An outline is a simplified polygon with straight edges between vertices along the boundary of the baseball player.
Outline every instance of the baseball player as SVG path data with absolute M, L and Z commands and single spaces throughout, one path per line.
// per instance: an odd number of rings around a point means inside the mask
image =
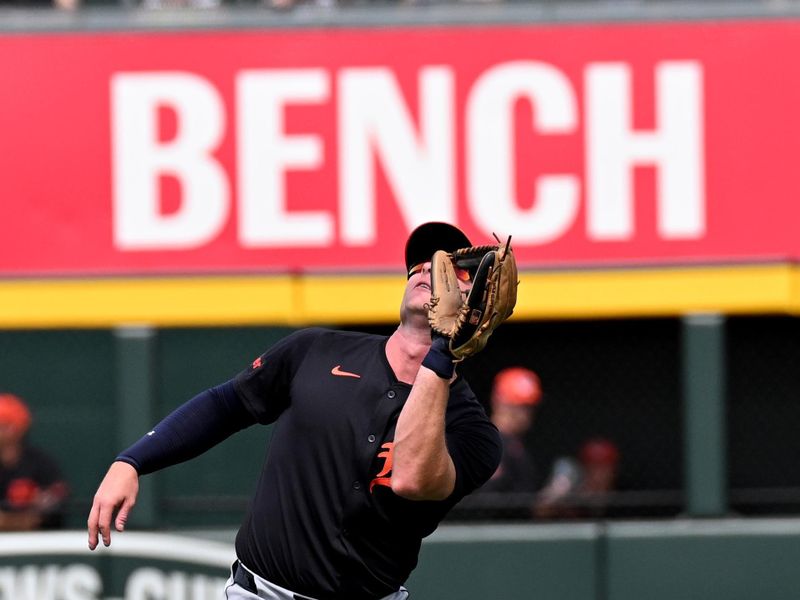
M 65 501 L 68 494 L 68 486 L 56 461 L 44 451 L 27 443 L 27 434 L 32 422 L 32 413 L 23 399 L 11 393 L 0 393 L 0 531 L 19 531 L 57 528 L 62 525 Z
M 497 427 L 503 441 L 504 453 L 499 467 L 486 485 L 481 488 L 481 492 L 493 493 L 508 492 L 535 492 L 539 486 L 534 461 L 526 445 L 526 436 L 532 427 L 542 396 L 540 379 L 536 373 L 524 367 L 509 367 L 499 372 L 493 382 L 491 397 L 491 420 Z
M 446 223 L 427 223 L 414 230 L 406 243 L 405 258 L 409 275 L 401 305 L 399 326 L 390 337 L 315 328 L 300 330 L 281 340 L 230 381 L 199 394 L 172 413 L 114 461 L 95 495 L 88 521 L 89 547 L 95 549 L 100 537 L 106 546 L 111 543 L 111 521 L 121 532 L 136 499 L 140 476 L 197 456 L 235 432 L 254 424 L 274 424 L 270 448 L 250 507 L 236 537 L 236 560 L 224 596 L 231 599 L 328 600 L 401 600 L 409 596 L 403 585 L 416 564 L 421 543 L 460 499 L 482 485 L 494 473 L 501 456 L 501 439 L 463 378 L 454 373 L 454 357 L 446 337 L 434 336 L 429 322 L 432 301 L 431 260 L 436 250 L 449 252 L 471 245 L 462 231 Z M 470 290 L 470 273 L 449 262 L 446 274 L 459 278 L 454 290 L 459 298 Z

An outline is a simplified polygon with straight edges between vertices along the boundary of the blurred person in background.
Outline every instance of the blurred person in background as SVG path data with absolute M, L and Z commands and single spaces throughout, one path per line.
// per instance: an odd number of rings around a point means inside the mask
M 169 10 L 192 9 L 216 9 L 223 5 L 221 0 L 142 0 L 141 5 L 143 8 L 153 10 Z
M 526 445 L 525 437 L 532 427 L 537 409 L 542 397 L 541 383 L 536 373 L 524 367 L 510 367 L 499 372 L 494 379 L 491 395 L 491 420 L 500 432 L 504 447 L 501 463 L 490 480 L 481 488 L 480 492 L 497 493 L 534 493 L 537 487 L 537 475 L 534 461 Z
M 556 518 L 599 518 L 608 516 L 610 498 L 617 486 L 620 458 L 619 448 L 610 440 L 599 436 L 588 440 L 582 445 L 578 454 L 578 460 L 568 457 L 561 457 L 555 461 L 552 473 L 547 483 L 539 494 L 534 511 L 536 517 L 545 519 Z
M 28 444 L 26 438 L 32 419 L 27 405 L 17 396 L 4 392 L 0 396 L 0 531 L 21 531 L 60 527 L 63 519 L 63 510 L 68 488 L 55 461 L 43 451 Z
M 78 8 L 81 4 L 81 0 L 0 0 L 0 9 L 5 8 L 27 9 L 54 8 L 64 10 L 73 10 Z

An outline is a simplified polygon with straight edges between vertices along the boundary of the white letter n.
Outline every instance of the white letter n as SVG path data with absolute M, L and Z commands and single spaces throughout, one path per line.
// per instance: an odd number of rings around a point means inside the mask
M 409 230 L 426 221 L 453 221 L 455 216 L 454 191 L 453 74 L 448 68 L 424 67 L 419 74 L 419 127 L 415 125 L 394 75 L 386 68 L 352 68 L 343 70 L 338 81 L 340 91 L 338 117 L 339 125 L 339 163 L 342 241 L 353 246 L 374 244 L 376 233 L 375 158 L 380 160 L 398 204 L 405 226 Z

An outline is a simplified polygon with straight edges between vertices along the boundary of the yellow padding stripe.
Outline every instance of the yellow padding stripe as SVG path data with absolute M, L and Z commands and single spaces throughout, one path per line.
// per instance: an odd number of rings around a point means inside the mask
M 104 327 L 125 324 L 142 324 L 184 326 L 206 324 L 227 325 L 250 323 L 285 323 L 294 303 L 295 284 L 290 277 L 250 278 L 244 277 L 192 278 L 95 279 L 73 280 L 0 281 L 0 326 L 17 328 L 32 327 Z
M 797 313 L 800 308 L 800 270 L 792 265 L 748 265 L 743 266 L 680 268 L 649 270 L 630 269 L 613 271 L 556 272 L 522 275 L 521 280 L 517 313 L 524 318 L 578 318 L 636 316 L 670 316 L 696 312 L 716 312 L 732 314 L 783 313 Z
M 401 275 L 318 276 L 249 276 L 81 279 L 47 280 L 0 280 L 0 328 L 105 327 L 126 324 L 149 324 L 158 326 L 243 325 L 281 325 L 397 323 L 406 278 Z M 783 313 L 800 314 L 800 269 L 792 265 L 741 265 L 729 266 L 591 271 L 522 272 L 515 319 L 529 319 L 670 316 L 694 312 L 718 312 L 732 314 Z

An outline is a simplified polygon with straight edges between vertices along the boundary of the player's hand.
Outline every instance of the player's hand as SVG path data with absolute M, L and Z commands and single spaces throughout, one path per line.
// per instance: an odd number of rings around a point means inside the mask
M 115 526 L 118 531 L 123 531 L 130 511 L 135 504 L 139 489 L 138 474 L 134 467 L 124 462 L 118 461 L 112 464 L 95 494 L 93 503 L 88 520 L 89 549 L 94 550 L 98 544 L 98 531 L 101 536 L 105 546 L 109 546 L 111 542 L 111 522 L 116 512 Z

